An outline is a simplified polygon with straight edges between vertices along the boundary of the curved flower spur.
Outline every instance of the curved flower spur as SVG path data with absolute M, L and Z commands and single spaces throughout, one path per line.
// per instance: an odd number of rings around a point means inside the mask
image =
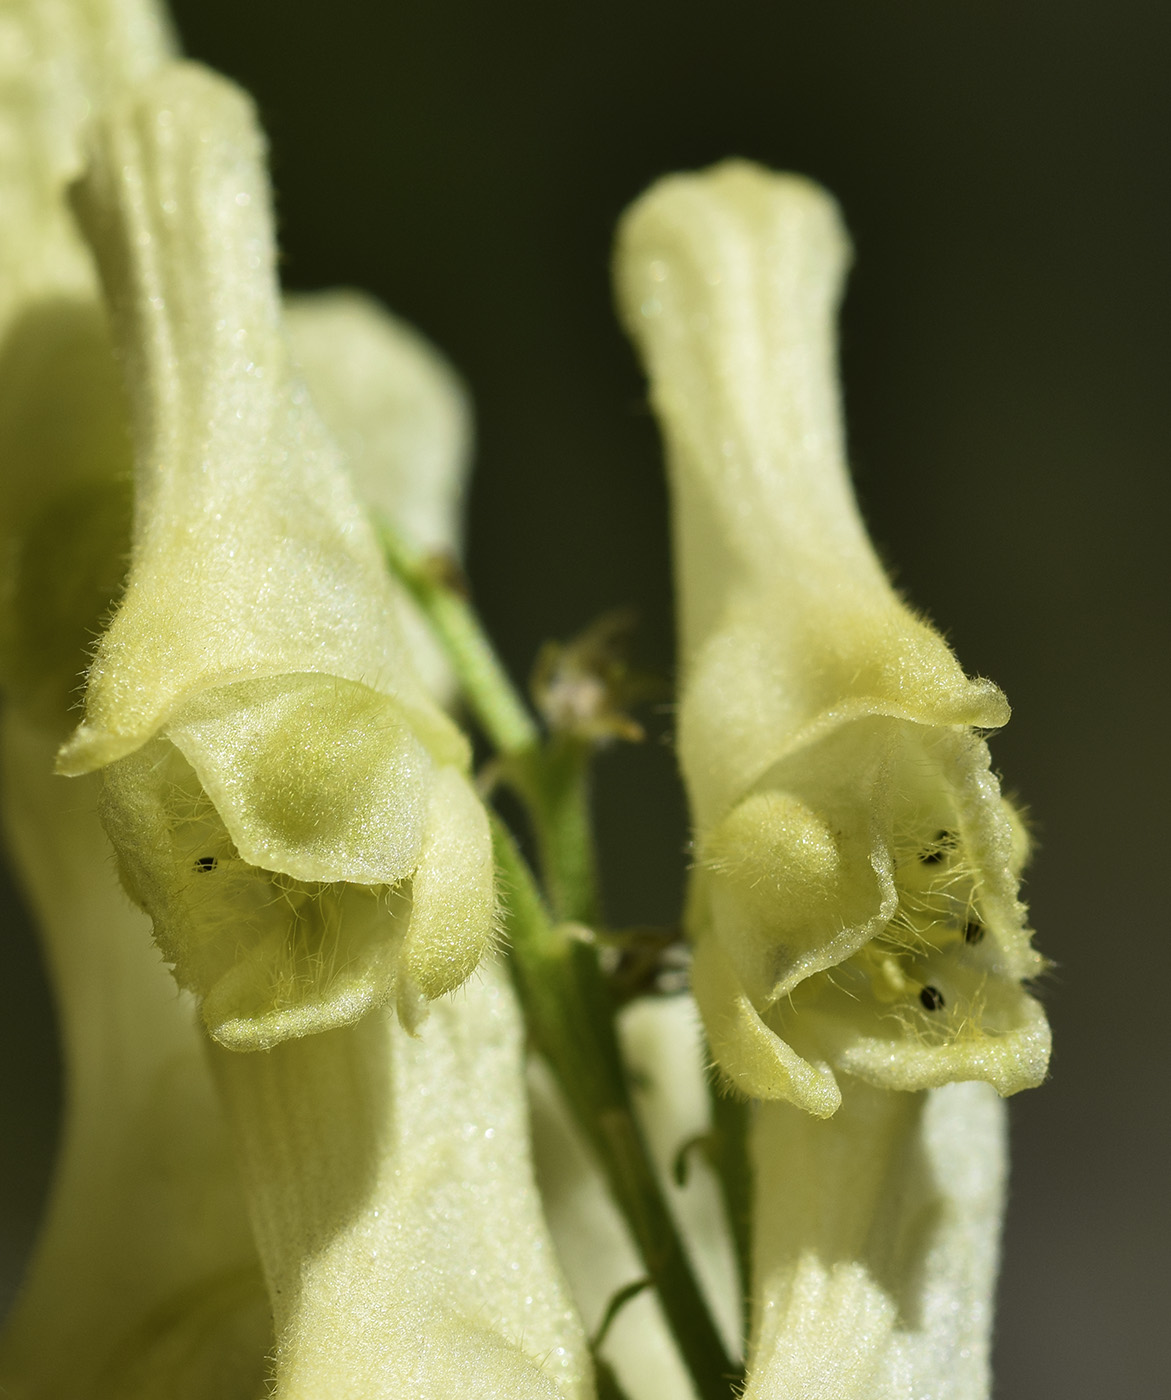
M 619 236 L 617 279 L 625 320 L 646 361 L 672 476 L 683 678 L 679 723 L 681 761 L 693 809 L 695 858 L 688 920 L 695 945 L 694 987 L 715 1058 L 731 1083 L 754 1098 L 788 1100 L 821 1117 L 836 1112 L 843 1071 L 881 1087 L 910 1090 L 981 1078 L 1005 1095 L 1038 1083 L 1046 1071 L 1050 1039 L 1043 1011 L 1020 985 L 1044 966 L 1031 947 L 1017 890 L 1028 838 L 992 773 L 982 731 L 1004 725 L 1010 709 L 992 683 L 967 679 L 941 637 L 899 599 L 871 548 L 849 487 L 835 384 L 834 317 L 849 248 L 832 200 L 805 181 L 733 161 L 704 174 L 664 179 L 628 212 Z
M 420 684 L 398 626 L 399 600 L 331 441 L 292 370 L 282 327 L 262 144 L 249 103 L 235 88 L 194 65 L 170 65 L 99 122 L 90 170 L 75 189 L 75 207 L 98 262 L 129 387 L 136 452 L 133 546 L 125 592 L 88 673 L 84 720 L 60 753 L 59 771 L 76 775 L 105 765 L 104 818 L 128 889 L 149 914 L 180 982 L 198 993 L 209 1033 L 228 1048 L 265 1048 L 286 1038 L 353 1022 L 373 1005 L 394 1001 L 404 1025 L 415 1026 L 430 1000 L 462 983 L 494 940 L 491 844 L 485 814 L 469 783 L 467 743 Z

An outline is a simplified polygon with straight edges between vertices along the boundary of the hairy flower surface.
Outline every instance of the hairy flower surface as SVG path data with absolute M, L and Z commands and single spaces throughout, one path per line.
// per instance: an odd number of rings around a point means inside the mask
M 123 400 L 96 275 L 64 194 L 82 166 L 81 129 L 88 117 L 170 58 L 166 27 L 154 6 L 134 0 L 14 0 L 0 12 L 0 200 L 6 232 L 0 252 L 0 630 L 5 708 L 1 739 L 4 827 L 16 876 L 37 922 L 54 989 L 67 1090 L 52 1192 L 27 1274 L 0 1336 L 0 1392 L 24 1400 L 168 1395 L 190 1400 L 251 1400 L 263 1380 L 272 1321 L 223 1120 L 188 997 L 179 997 L 142 916 L 120 890 L 96 809 L 101 780 L 96 774 L 73 784 L 52 774 L 53 760 L 97 624 L 117 590 L 128 540 L 130 463 Z
M 626 323 L 645 357 L 672 477 L 683 675 L 679 722 L 681 760 L 693 810 L 696 861 L 689 914 L 695 949 L 694 985 L 714 1054 L 729 1080 L 753 1097 L 789 1100 L 823 1117 L 837 1110 L 843 1071 L 885 1088 L 921 1089 L 961 1079 L 985 1079 L 1005 1094 L 1040 1082 L 1050 1041 L 1043 1011 L 1020 985 L 1043 966 L 1030 944 L 1017 889 L 1027 842 L 1021 822 L 1001 796 L 981 731 L 1005 724 L 1009 706 L 991 682 L 967 680 L 944 641 L 895 594 L 864 532 L 844 466 L 835 378 L 833 321 L 848 250 L 833 202 L 808 182 L 731 162 L 704 175 L 663 180 L 627 214 L 620 236 L 617 275 Z
M 180 996 L 150 937 L 149 923 L 120 890 L 96 810 L 100 779 L 94 774 L 74 784 L 52 775 L 54 740 L 9 711 L 2 727 L 4 827 L 21 885 L 35 915 L 53 980 L 67 1086 L 61 1145 L 46 1214 L 28 1272 L 0 1335 L 0 1393 L 15 1400 L 154 1400 L 253 1400 L 262 1382 L 271 1338 L 271 1317 L 224 1118 L 216 1098 L 189 996 Z
M 990 1389 L 989 1346 L 1003 1204 L 1007 1137 L 1004 1107 L 990 1087 L 981 1083 L 952 1084 L 922 1093 L 892 1093 L 855 1081 L 845 1084 L 842 1107 L 830 1120 L 820 1120 L 788 1103 L 762 1103 L 753 1132 L 755 1191 L 753 1315 L 747 1400 L 986 1400 Z
M 151 0 L 7 0 L 0 18 L 0 204 L 6 236 L 0 259 L 0 323 L 6 331 L 14 318 L 44 297 L 91 296 L 94 286 L 91 262 L 61 196 L 65 182 L 77 175 L 82 165 L 81 134 L 87 119 L 129 85 L 146 78 L 171 52 L 169 28 L 162 10 Z
M 467 743 L 426 692 L 398 624 L 402 608 L 331 439 L 293 368 L 282 326 L 261 142 L 248 101 L 229 84 L 192 65 L 170 65 L 103 116 L 75 203 L 99 265 L 127 378 L 135 440 L 133 541 L 126 588 L 89 671 L 83 722 L 61 752 L 59 770 L 70 775 L 106 766 L 105 819 L 129 890 L 154 918 L 156 934 L 181 983 L 200 994 L 207 1028 L 224 1044 L 245 1049 L 350 1021 L 393 997 L 406 1024 L 416 1025 L 428 1001 L 462 982 L 492 941 L 495 908 L 486 816 L 467 779 Z
M 1003 1096 L 1041 1081 L 1049 1058 L 1048 1022 L 1021 982 L 1040 971 L 1017 890 L 1028 838 L 992 773 L 984 733 L 1007 722 L 1008 704 L 990 682 L 967 680 L 942 638 L 895 594 L 864 532 L 845 467 L 835 376 L 834 318 L 849 249 L 833 202 L 809 182 L 735 161 L 701 174 L 665 179 L 627 213 L 620 235 L 616 278 L 626 322 L 646 361 L 669 460 L 675 528 L 683 679 L 679 718 L 680 754 L 694 821 L 695 859 L 687 917 L 694 946 L 693 985 L 713 1054 L 730 1086 L 757 1099 L 750 1132 L 754 1173 L 751 1301 L 746 1400 L 923 1400 L 981 1400 L 989 1394 L 988 1351 L 1005 1159 Z
M 5 820 L 51 961 L 70 1083 L 64 1142 L 48 1217 L 17 1306 L 0 1337 L 0 1389 L 19 1397 L 252 1400 L 256 1394 L 362 1396 L 481 1394 L 549 1400 L 585 1395 L 592 1368 L 545 1229 L 529 1164 L 519 1018 L 510 985 L 488 968 L 411 1038 L 388 1009 L 263 1054 L 218 1053 L 214 1092 L 203 1038 L 117 882 L 95 806 L 104 784 L 106 824 L 121 838 L 121 864 L 183 981 L 204 996 L 204 1019 L 240 1048 L 347 1020 L 394 991 L 409 1022 L 489 937 L 495 908 L 482 814 L 464 778 L 465 744 L 434 702 L 451 684 L 405 595 L 390 583 L 350 487 L 420 551 L 453 551 L 470 432 L 466 398 L 450 370 L 416 333 L 354 293 L 296 298 L 283 342 L 258 138 L 246 103 L 228 84 L 169 60 L 161 23 L 146 7 L 77 2 L 21 5 L 0 35 L 0 56 L 33 61 L 0 90 L 0 127 L 36 154 L 43 131 L 54 160 L 0 168 L 0 190 L 23 219 L 0 255 L 4 340 L 0 398 L 6 564 L 3 606 Z M 81 166 L 80 124 L 105 111 L 79 204 L 101 266 L 127 379 L 137 461 L 133 463 L 102 291 L 64 195 Z M 96 624 L 126 588 L 93 670 L 85 720 L 60 766 L 104 769 L 68 783 L 51 762 Z
M 639 731 L 615 700 L 624 677 L 609 617 L 569 648 L 547 648 L 534 690 L 551 738 L 526 713 L 452 575 L 472 420 L 463 387 L 426 341 L 356 292 L 280 298 L 262 140 L 249 101 L 227 81 L 176 59 L 165 21 L 147 0 L 12 0 L 0 22 L 0 493 L 0 655 L 5 823 L 45 939 L 61 1013 L 70 1095 L 52 1204 L 26 1285 L 0 1340 L 0 1389 L 24 1400 L 320 1400 L 573 1400 L 743 1395 L 749 1400 L 983 1400 L 1005 1160 L 1004 1096 L 1044 1076 L 1049 1029 L 1022 983 L 1039 970 L 1017 892 L 1028 837 L 991 773 L 984 735 L 1009 717 L 999 690 L 964 676 L 944 641 L 893 592 L 861 525 L 844 466 L 834 375 L 833 317 L 848 252 L 833 204 L 811 184 L 739 163 L 661 182 L 625 218 L 617 266 L 624 316 L 646 358 L 671 463 L 682 624 L 681 756 L 695 823 L 688 919 L 699 1020 L 689 998 L 639 997 L 621 1013 L 597 952 L 642 936 L 553 920 L 596 911 L 586 765 L 590 743 Z M 470 745 L 448 714 L 456 680 L 530 819 L 545 891 L 501 823 L 495 834 L 512 945 L 512 981 L 490 955 L 498 919 L 489 820 L 469 778 Z M 549 1064 L 533 1069 L 541 1190 L 532 1171 L 524 1060 L 531 1045 Z M 712 1098 L 702 1068 L 709 1047 L 728 1085 L 757 1102 Z M 176 998 L 140 910 L 184 991 Z
M 266 1055 L 213 1052 L 213 1067 L 242 1148 L 243 1174 L 273 1302 L 277 1335 L 273 1393 L 277 1400 L 394 1400 L 415 1395 L 447 1400 L 585 1400 L 593 1379 L 583 1332 L 563 1282 L 532 1177 L 524 1087 L 522 1025 L 504 971 L 490 963 L 457 994 L 440 1000 L 415 1039 L 387 1012 L 375 1012 L 359 1024 L 279 1046 Z
M 0 251 L 0 546 L 0 657 L 6 694 L 39 726 L 66 732 L 87 650 L 119 585 L 129 536 L 129 452 L 124 401 L 93 263 L 64 194 L 83 167 L 82 130 L 91 116 L 171 57 L 167 25 L 152 0 L 9 0 L 0 13 L 0 213 L 5 233 Z
M 446 361 L 418 332 L 367 297 L 349 290 L 286 297 L 283 318 L 294 362 L 316 408 L 345 457 L 347 471 L 360 502 L 393 525 L 397 535 L 417 556 L 449 559 L 458 551 L 462 528 L 463 486 L 470 466 L 473 416 L 466 391 Z M 448 661 L 417 607 L 400 588 L 395 590 L 399 622 L 414 665 L 430 694 L 448 701 L 454 694 L 454 681 Z

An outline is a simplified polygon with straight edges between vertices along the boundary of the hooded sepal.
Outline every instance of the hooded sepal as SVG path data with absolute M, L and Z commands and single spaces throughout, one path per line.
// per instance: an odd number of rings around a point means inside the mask
M 399 626 L 401 600 L 346 474 L 341 455 L 294 372 L 283 332 L 262 144 L 248 100 L 229 84 L 192 64 L 168 66 L 105 115 L 95 130 L 92 161 L 74 201 L 99 265 L 130 393 L 135 446 L 132 559 L 122 601 L 98 647 L 88 678 L 84 719 L 59 756 L 66 775 L 107 767 L 105 815 L 130 891 L 150 913 L 180 982 L 200 993 L 208 1028 L 227 1045 L 259 1046 L 354 1020 L 374 1005 L 397 1000 L 416 1024 L 428 1001 L 465 978 L 495 937 L 490 842 L 485 814 L 467 784 L 468 745 L 421 683 Z M 435 830 L 442 811 L 455 825 L 446 840 Z M 433 912 L 441 888 L 451 917 Z

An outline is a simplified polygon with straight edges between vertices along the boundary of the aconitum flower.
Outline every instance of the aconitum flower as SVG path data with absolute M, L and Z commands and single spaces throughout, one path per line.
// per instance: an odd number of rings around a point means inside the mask
M 533 715 L 506 675 L 452 569 L 471 428 L 466 394 L 435 350 L 358 293 L 280 298 L 262 140 L 248 98 L 204 69 L 176 61 L 163 21 L 145 0 L 17 0 L 0 20 L 0 192 L 16 232 L 0 251 L 0 532 L 6 824 L 45 937 L 62 1012 L 70 1097 L 60 1175 L 27 1285 L 0 1341 L 0 1389 L 17 1397 L 333 1400 L 660 1400 L 694 1394 L 702 1400 L 982 1400 L 1004 1162 L 1002 1094 L 1043 1075 L 1048 1031 L 1021 981 L 1036 969 L 1015 887 L 1028 842 L 990 773 L 982 732 L 1008 717 L 996 687 L 966 679 L 943 642 L 894 595 L 862 531 L 842 463 L 833 383 L 832 318 L 845 247 L 831 204 L 808 184 L 739 165 L 663 183 L 626 218 L 619 263 L 625 313 L 647 355 L 676 488 L 684 677 L 679 724 L 697 851 L 688 912 L 697 1008 L 678 989 L 687 958 L 678 929 L 612 929 L 603 924 L 588 803 L 594 749 L 642 736 L 612 618 L 540 653 Z M 521 844 L 483 804 L 496 785 L 510 786 L 533 838 Z M 457 698 L 492 752 L 474 787 Z M 530 1054 L 541 1173 L 534 1178 L 525 1077 Z M 717 1097 L 702 1073 L 707 1049 L 737 1096 Z
M 147 912 L 181 983 L 198 993 L 213 1037 L 236 1048 L 269 1046 L 285 1038 L 352 1022 L 373 1006 L 393 999 L 404 1022 L 414 1028 L 431 1000 L 463 982 L 492 943 L 495 912 L 488 822 L 467 778 L 467 742 L 424 689 L 399 626 L 402 607 L 334 444 L 294 371 L 282 328 L 262 147 L 250 106 L 235 89 L 194 66 L 172 65 L 111 108 L 96 126 L 90 167 L 74 200 L 98 262 L 127 379 L 135 440 L 134 531 L 126 588 L 88 672 L 84 718 L 58 759 L 63 774 L 106 768 L 105 818 L 128 889 Z
M 294 358 L 283 347 L 259 140 L 246 99 L 209 73 L 169 62 L 157 15 L 135 3 L 30 4 L 8 16 L 2 39 L 32 61 L 29 83 L 0 89 L 0 126 L 37 155 L 46 130 L 53 159 L 0 173 L 9 204 L 39 218 L 27 241 L 9 240 L 0 267 L 6 312 L 0 407 L 9 566 L 5 602 L 5 821 L 49 952 L 64 1032 L 69 1094 L 64 1146 L 49 1213 L 27 1281 L 0 1340 L 0 1389 L 15 1396 L 157 1396 L 248 1400 L 266 1385 L 276 1394 L 463 1395 L 468 1374 L 507 1396 L 569 1400 L 590 1383 L 589 1359 L 544 1226 L 529 1164 L 520 1027 L 511 987 L 493 966 L 420 1025 L 426 1004 L 467 972 L 493 934 L 495 911 L 485 817 L 465 778 L 466 746 L 422 680 L 450 689 L 407 598 L 385 571 L 331 432 L 350 448 L 354 486 L 417 546 L 453 551 L 468 427 L 464 396 L 434 350 L 369 303 L 347 294 L 301 299 L 292 311 Z M 327 861 L 326 836 L 343 844 L 340 871 L 251 869 L 170 736 L 196 696 L 213 724 L 218 694 L 248 690 L 247 676 L 273 684 L 270 707 L 292 732 L 239 723 L 247 703 L 217 716 L 236 753 L 211 752 L 210 771 L 267 812 L 318 778 L 300 859 Z M 65 195 L 82 162 L 81 123 L 102 113 L 81 202 L 100 256 L 135 421 L 135 539 L 127 590 L 93 675 L 92 706 L 63 763 L 81 777 L 53 776 L 53 756 L 93 630 L 122 585 L 131 463 L 103 297 Z M 202 974 L 241 955 L 236 1045 L 300 1035 L 295 1047 L 213 1053 L 206 1042 L 118 883 L 95 803 L 104 782 L 107 824 L 124 838 L 120 864 L 214 1028 L 227 1000 Z M 416 858 L 393 892 L 359 883 L 379 851 L 380 819 Z M 362 792 L 390 772 L 408 791 L 389 815 L 362 807 Z M 377 760 L 412 727 L 413 763 Z M 146 748 L 156 762 L 136 788 L 130 767 Z M 185 869 L 175 857 L 194 830 L 199 852 Z M 305 381 L 320 398 L 324 428 L 310 405 Z
M 896 595 L 866 537 L 845 472 L 834 371 L 833 321 L 848 249 L 833 203 L 808 182 L 732 162 L 700 177 L 672 177 L 654 188 L 627 214 L 619 241 L 618 288 L 627 325 L 646 358 L 671 468 L 683 677 L 679 716 L 680 754 L 694 818 L 695 861 L 690 920 L 696 945 L 694 985 L 715 1056 L 730 1081 L 754 1097 L 791 1101 L 823 1117 L 836 1111 L 841 1073 L 903 1091 L 979 1078 L 1008 1094 L 1042 1080 L 1050 1043 L 1044 1014 L 1020 983 L 1040 971 L 1016 890 L 1028 840 L 990 769 L 983 733 L 1008 721 L 1008 705 L 991 682 L 967 680 L 942 638 Z
M 86 117 L 168 58 L 166 27 L 155 7 L 135 1 L 20 0 L 0 15 L 0 188 L 5 234 L 0 250 L 0 537 L 4 555 L 0 603 L 4 700 L 2 748 L 4 828 L 14 868 L 36 918 L 54 989 L 67 1088 L 61 1143 L 48 1209 L 20 1294 L 0 1336 L 0 1391 L 12 1397 L 179 1394 L 247 1398 L 261 1381 L 272 1328 L 229 1139 L 187 997 L 180 997 L 150 938 L 150 924 L 120 889 L 96 811 L 100 776 L 67 781 L 51 771 L 95 631 L 120 582 L 128 533 L 129 457 L 122 397 L 96 277 L 64 195 L 82 163 L 81 134 Z
M 680 754 L 695 829 L 688 925 L 695 945 L 693 984 L 716 1062 L 732 1090 L 760 1099 L 754 1118 L 753 1305 L 746 1398 L 758 1400 L 834 1395 L 835 1400 L 976 1400 L 988 1393 L 987 1355 L 1004 1164 L 1004 1119 L 996 1098 L 1041 1081 L 1050 1045 L 1045 1015 L 1021 985 L 1043 965 L 1030 946 L 1017 886 L 1028 840 L 991 771 L 983 732 L 1008 720 L 1005 698 L 989 682 L 968 680 L 940 636 L 896 595 L 870 545 L 848 486 L 835 381 L 834 318 L 848 250 L 834 204 L 811 183 L 737 162 L 659 183 L 625 216 L 616 273 L 623 316 L 647 363 L 671 473 L 683 675 L 679 714 Z

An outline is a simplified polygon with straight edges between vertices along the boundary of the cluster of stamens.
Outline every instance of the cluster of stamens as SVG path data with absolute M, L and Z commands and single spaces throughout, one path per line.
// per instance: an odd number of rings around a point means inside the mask
M 894 879 L 898 897 L 897 911 L 881 934 L 849 960 L 864 973 L 874 997 L 897 1013 L 903 1008 L 934 1018 L 947 1009 L 952 995 L 938 985 L 927 965 L 938 964 L 939 955 L 980 945 L 986 933 L 976 902 L 977 874 L 966 859 L 962 843 L 956 832 L 940 828 L 929 842 L 899 843 L 896 852 Z

